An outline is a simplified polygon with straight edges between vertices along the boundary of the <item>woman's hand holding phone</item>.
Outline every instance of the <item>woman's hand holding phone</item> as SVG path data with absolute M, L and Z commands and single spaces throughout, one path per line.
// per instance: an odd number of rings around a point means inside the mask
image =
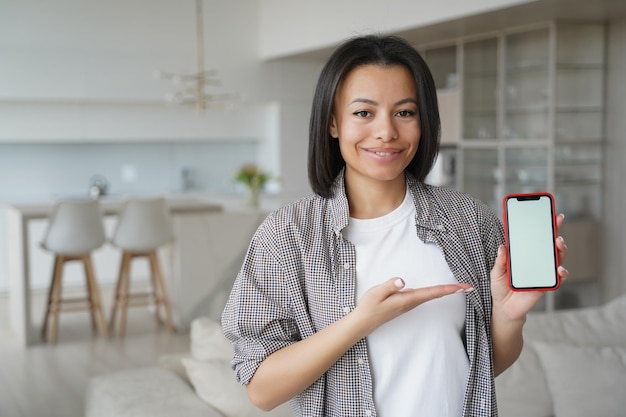
M 526 315 L 546 292 L 544 290 L 526 291 L 514 291 L 510 285 L 507 267 L 507 247 L 501 246 L 498 251 L 495 263 L 490 275 L 491 279 L 491 288 L 494 310 L 498 310 L 505 315 L 511 320 L 519 320 L 524 319 Z M 559 262 L 563 263 L 567 253 L 567 246 L 563 238 L 559 236 L 555 241 Z M 560 264 L 557 271 L 560 281 L 566 280 L 569 272 Z M 557 235 L 560 228 L 564 220 L 564 214 L 558 214 L 555 219 Z

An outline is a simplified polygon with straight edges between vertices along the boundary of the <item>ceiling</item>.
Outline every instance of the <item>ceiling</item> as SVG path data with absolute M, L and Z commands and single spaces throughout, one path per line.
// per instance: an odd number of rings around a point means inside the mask
M 457 19 L 409 29 L 389 34 L 401 36 L 416 46 L 443 42 L 474 35 L 553 20 L 583 21 L 616 19 L 626 17 L 626 0 L 538 0 L 526 4 L 477 15 L 472 15 Z M 329 47 L 308 51 L 290 56 L 289 58 L 324 60 L 328 58 L 333 51 L 334 45 Z

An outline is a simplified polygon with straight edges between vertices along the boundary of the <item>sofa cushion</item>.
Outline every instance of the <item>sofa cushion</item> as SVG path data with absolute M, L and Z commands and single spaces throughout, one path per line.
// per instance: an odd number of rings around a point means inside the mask
M 626 294 L 602 306 L 568 310 L 561 310 L 545 313 L 530 313 L 524 329 L 524 337 L 530 340 L 540 340 L 550 342 L 565 342 L 588 346 L 604 346 L 608 345 L 617 346 L 626 346 Z
M 174 373 L 180 378 L 185 381 L 191 386 L 191 384 L 187 377 L 186 370 L 182 362 L 182 358 L 190 357 L 190 353 L 175 353 L 173 354 L 167 354 L 161 355 L 158 359 L 158 366 L 169 371 Z
M 192 358 L 198 360 L 221 359 L 232 359 L 233 355 L 233 350 L 230 343 L 223 334 L 221 325 L 216 321 L 206 317 L 200 317 L 193 320 L 191 325 L 190 340 L 191 344 L 190 351 Z
M 198 396 L 207 403 L 228 417 L 261 417 L 265 416 L 278 417 L 289 417 L 293 415 L 288 404 L 284 404 L 269 412 L 265 412 L 252 405 L 247 396 L 246 388 L 237 382 L 228 360 L 221 359 L 199 360 L 191 358 L 182 358 L 183 364 L 187 370 L 187 374 Z
M 543 367 L 554 404 L 554 413 L 556 417 L 623 416 L 626 409 L 626 397 L 624 387 L 626 387 L 626 347 L 598 347 L 574 346 L 563 344 L 534 343 Z
M 506 371 L 495 379 L 498 405 L 500 414 L 507 417 L 548 417 L 554 415 L 553 403 L 546 378 L 533 343 L 537 341 L 572 344 L 584 346 L 626 346 L 626 294 L 602 306 L 572 310 L 562 310 L 554 312 L 530 313 L 524 328 L 524 347 L 518 360 Z
M 89 417 L 224 417 L 217 410 L 212 408 L 198 398 L 194 393 L 191 387 L 173 373 L 159 367 L 147 367 L 116 371 L 91 378 L 87 388 L 85 416 Z
M 512 366 L 495 379 L 497 399 L 499 414 L 506 417 L 553 417 L 553 405 L 542 368 L 536 353 L 530 346 L 527 338 L 520 356 Z

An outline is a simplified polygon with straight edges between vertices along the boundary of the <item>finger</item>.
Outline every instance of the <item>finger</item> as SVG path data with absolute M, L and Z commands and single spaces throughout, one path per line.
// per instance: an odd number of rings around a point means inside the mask
M 558 236 L 556 240 L 556 247 L 557 247 L 559 263 L 563 263 L 567 254 L 568 249 L 564 239 L 562 236 Z
M 559 277 L 561 281 L 566 281 L 569 276 L 569 272 L 566 268 L 561 265 L 561 266 L 558 267 L 558 271 Z
M 565 215 L 562 213 L 560 213 L 560 214 L 556 216 L 556 225 L 557 231 L 559 230 L 563 223 L 565 218 Z
M 472 286 L 468 284 L 445 284 L 426 287 L 409 289 L 402 291 L 413 299 L 416 305 L 435 299 L 440 298 L 445 296 L 462 292 L 470 292 L 474 290 Z
M 399 277 L 394 277 L 381 284 L 376 286 L 371 289 L 372 292 L 376 293 L 380 300 L 385 299 L 394 293 L 399 291 L 405 287 L 405 283 L 403 279 Z

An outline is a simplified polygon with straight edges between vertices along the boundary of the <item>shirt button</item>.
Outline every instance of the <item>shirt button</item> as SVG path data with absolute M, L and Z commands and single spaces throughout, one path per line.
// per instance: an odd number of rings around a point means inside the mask
M 365 414 L 366 416 L 370 416 L 372 415 L 372 411 L 368 409 L 369 410 L 365 410 Z
M 346 270 L 350 269 L 351 265 L 350 264 L 346 262 L 346 263 L 343 264 L 343 268 Z
M 359 365 L 363 365 L 365 362 L 363 358 L 359 358 L 358 357 L 357 362 Z
M 345 307 L 343 307 L 342 310 L 344 314 L 348 314 L 351 310 L 351 308 L 347 306 Z
M 436 226 L 437 230 L 440 231 L 444 231 L 445 229 L 446 228 L 442 225 L 440 224 Z

